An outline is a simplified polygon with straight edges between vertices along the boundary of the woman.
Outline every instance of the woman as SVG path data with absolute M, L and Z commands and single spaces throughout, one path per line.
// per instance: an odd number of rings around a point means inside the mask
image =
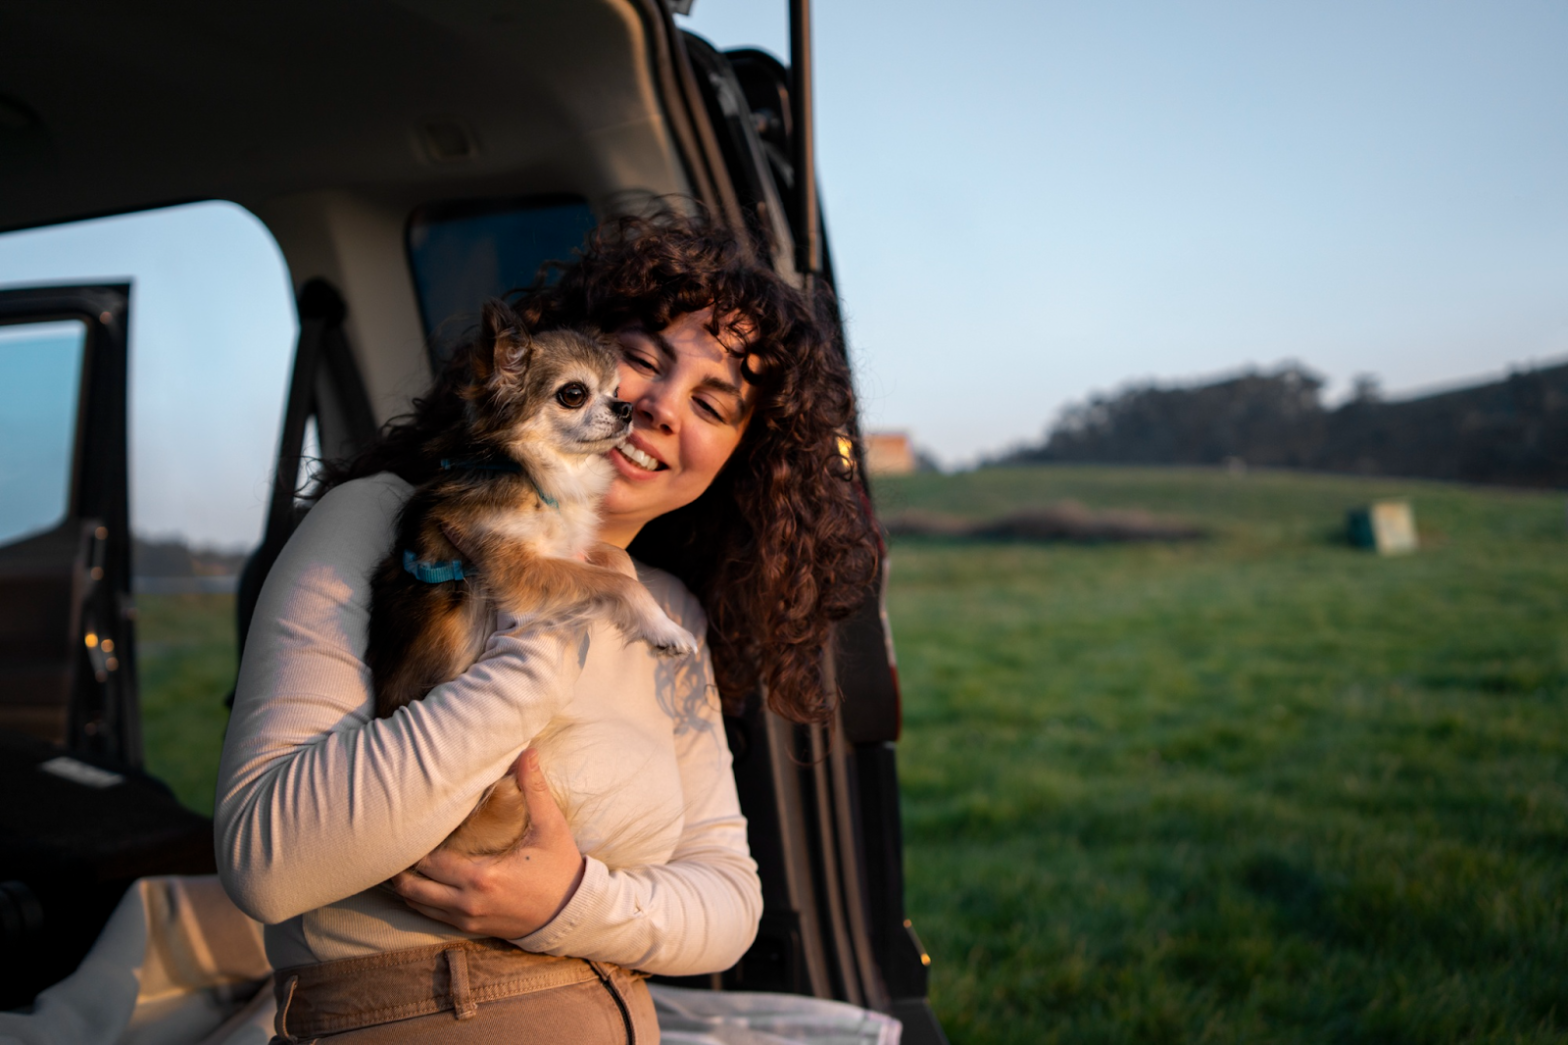
M 221 765 L 217 816 L 220 873 L 237 904 L 267 925 L 268 953 L 278 973 L 280 1038 L 332 1036 L 334 1041 L 650 1041 L 658 1036 L 646 987 L 629 970 L 680 975 L 727 969 L 751 943 L 761 911 L 760 888 L 746 846 L 716 695 L 732 708 L 760 686 L 773 710 L 799 721 L 823 721 L 833 708 L 819 671 L 828 624 L 863 599 L 875 567 L 874 541 L 840 446 L 854 409 L 846 367 L 822 311 L 703 220 L 622 220 L 599 231 L 555 286 L 527 294 L 517 307 L 531 330 L 586 322 L 615 333 L 623 349 L 619 396 L 634 406 L 630 447 L 610 452 L 617 476 L 605 501 L 600 536 L 671 572 L 639 566 L 639 576 L 675 619 L 706 641 L 698 656 L 674 666 L 598 631 L 562 633 L 503 618 L 475 666 L 388 719 L 375 720 L 364 657 L 370 572 L 390 546 L 394 518 L 407 494 L 437 466 L 420 449 L 461 411 L 462 353 L 408 418 L 390 426 L 376 448 L 326 475 L 323 495 L 274 567 L 257 608 Z M 523 846 L 505 856 L 473 860 L 432 850 L 504 771 L 518 774 L 534 822 Z

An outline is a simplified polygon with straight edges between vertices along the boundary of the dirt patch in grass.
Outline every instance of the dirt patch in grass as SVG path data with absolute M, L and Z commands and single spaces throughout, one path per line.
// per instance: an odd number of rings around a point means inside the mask
M 1157 516 L 1145 511 L 1120 509 L 1092 510 L 1075 501 L 1065 501 L 1048 506 L 1023 509 L 990 519 L 978 520 L 927 510 L 912 509 L 882 520 L 890 535 L 1020 541 L 1089 543 L 1198 540 L 1209 535 L 1206 529 L 1179 520 Z

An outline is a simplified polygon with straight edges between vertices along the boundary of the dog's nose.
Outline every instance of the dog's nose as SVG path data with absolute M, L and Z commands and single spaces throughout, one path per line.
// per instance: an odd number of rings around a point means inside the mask
M 622 421 L 630 421 L 633 413 L 633 408 L 630 402 L 618 400 L 612 401 L 612 409 Z

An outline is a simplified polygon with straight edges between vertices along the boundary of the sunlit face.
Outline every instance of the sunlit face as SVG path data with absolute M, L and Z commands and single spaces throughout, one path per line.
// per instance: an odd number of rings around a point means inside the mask
M 624 548 L 646 522 L 696 499 L 706 490 L 740 442 L 750 415 L 753 391 L 742 375 L 742 360 L 704 327 L 711 319 L 711 309 L 682 315 L 662 331 L 651 333 L 632 326 L 616 333 L 622 349 L 618 397 L 633 406 L 632 433 L 625 448 L 608 452 L 617 473 L 604 501 L 600 537 Z

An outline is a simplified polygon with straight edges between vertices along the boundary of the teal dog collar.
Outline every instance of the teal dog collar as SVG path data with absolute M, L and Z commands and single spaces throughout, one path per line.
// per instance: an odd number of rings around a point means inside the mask
M 403 568 L 421 582 L 434 584 L 452 581 L 463 580 L 465 576 L 461 560 L 453 560 L 441 562 L 417 561 L 412 550 L 405 550 L 403 554 Z

